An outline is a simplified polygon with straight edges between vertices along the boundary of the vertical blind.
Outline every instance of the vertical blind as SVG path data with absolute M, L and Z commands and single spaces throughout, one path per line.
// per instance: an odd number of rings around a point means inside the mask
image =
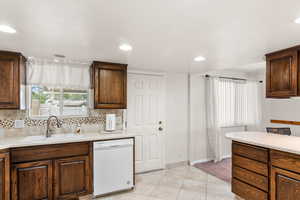
M 233 126 L 246 125 L 251 125 L 259 123 L 260 119 L 259 96 L 259 83 L 252 81 L 236 80 L 219 78 L 217 82 L 215 90 L 217 98 L 217 104 L 218 116 L 217 114 L 218 122 L 219 127 Z

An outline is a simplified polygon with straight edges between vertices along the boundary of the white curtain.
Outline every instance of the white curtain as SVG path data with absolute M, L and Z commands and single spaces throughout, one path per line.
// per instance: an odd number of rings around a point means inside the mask
M 207 135 L 209 148 L 213 155 L 213 158 L 215 162 L 221 161 L 222 157 L 222 140 L 220 123 L 219 118 L 220 120 L 220 111 L 218 106 L 217 106 L 220 98 L 219 91 L 220 93 L 221 89 L 219 86 L 219 79 L 217 78 L 206 78 L 206 109 Z
M 246 126 L 253 130 L 258 130 L 261 122 L 261 108 L 260 83 L 255 81 L 236 80 L 210 77 L 206 79 L 206 100 L 207 126 L 208 142 L 210 149 L 213 154 L 214 161 L 217 162 L 221 160 L 224 153 L 223 154 L 222 127 L 241 126 Z
M 84 64 L 61 62 L 55 62 L 50 60 L 36 59 L 29 59 L 27 63 L 27 85 L 38 85 L 56 88 L 63 87 L 61 88 L 76 89 L 89 89 L 90 85 L 90 77 L 89 68 L 90 64 Z

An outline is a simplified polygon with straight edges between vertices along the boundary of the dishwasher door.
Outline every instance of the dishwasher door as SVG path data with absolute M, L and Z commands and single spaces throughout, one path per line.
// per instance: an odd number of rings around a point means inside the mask
M 130 189 L 134 187 L 134 183 L 133 179 L 134 175 L 134 171 L 133 150 L 133 139 L 123 139 L 121 140 L 114 140 L 108 141 L 94 142 L 94 196 L 98 196 L 115 192 Z

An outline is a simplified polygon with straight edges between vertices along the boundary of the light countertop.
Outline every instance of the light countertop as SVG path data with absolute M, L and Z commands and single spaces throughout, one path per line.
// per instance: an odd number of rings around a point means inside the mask
M 264 132 L 234 132 L 230 133 L 227 133 L 225 137 L 234 141 L 245 143 L 258 146 L 282 151 L 291 153 L 300 154 L 300 137 L 292 136 L 288 136 L 275 134 L 271 134 Z
M 118 131 L 114 133 L 106 133 L 108 132 L 100 133 L 88 133 L 76 135 L 74 134 L 55 134 L 48 138 L 45 138 L 47 137 L 41 135 L 37 136 L 23 136 L 9 137 L 5 137 L 0 139 L 0 149 L 4 149 L 20 147 L 34 146 L 45 145 L 56 144 L 71 143 L 80 142 L 93 141 L 97 141 L 115 139 L 119 139 L 131 137 L 133 137 L 136 135 L 128 133 L 124 131 Z

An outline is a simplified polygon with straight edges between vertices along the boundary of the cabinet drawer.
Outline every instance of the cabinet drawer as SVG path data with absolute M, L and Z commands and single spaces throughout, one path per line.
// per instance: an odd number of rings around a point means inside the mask
M 259 147 L 245 144 L 234 142 L 233 142 L 232 146 L 232 150 L 233 154 L 241 155 L 242 156 L 255 160 L 266 163 L 268 162 L 268 150 L 264 148 Z
M 237 155 L 233 155 L 233 166 L 237 166 L 242 168 L 247 169 L 253 172 L 266 176 L 268 176 L 268 165 L 264 163 L 253 160 L 243 157 Z
M 232 173 L 234 178 L 236 178 L 244 182 L 256 187 L 265 191 L 268 192 L 268 177 L 263 176 L 250 171 L 236 166 L 233 167 L 233 171 Z
M 300 173 L 300 156 L 298 155 L 293 154 L 279 151 L 273 150 L 271 150 L 271 161 L 272 165 L 277 167 Z
M 16 148 L 11 150 L 11 159 L 13 163 L 24 162 L 32 161 L 47 160 L 56 158 L 71 157 L 71 156 L 86 155 L 89 153 L 89 143 L 85 142 L 84 143 L 80 143 L 58 144 L 52 145 L 38 146 L 32 147 Z
M 268 200 L 268 193 L 262 191 L 258 189 L 240 181 L 236 179 L 233 179 L 232 182 L 232 192 L 243 198 L 247 200 Z

